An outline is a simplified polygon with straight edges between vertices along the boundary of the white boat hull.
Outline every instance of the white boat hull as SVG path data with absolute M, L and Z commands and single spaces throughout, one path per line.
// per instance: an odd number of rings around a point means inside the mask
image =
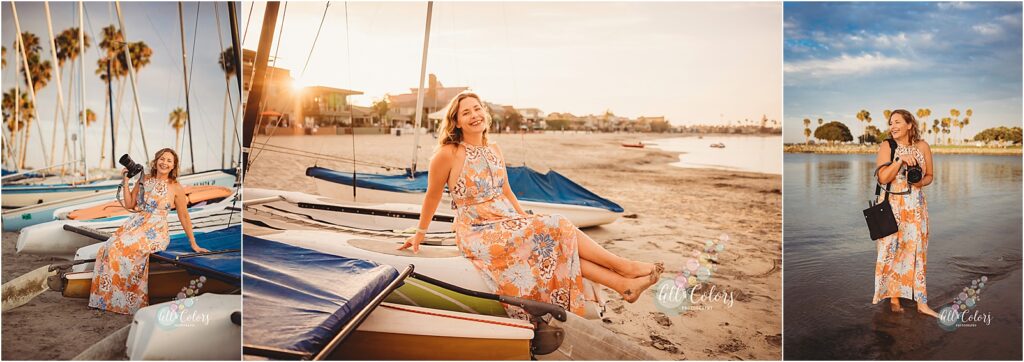
M 113 232 L 127 221 L 129 217 L 117 217 L 113 218 L 83 221 L 75 220 L 57 220 L 27 227 L 21 230 L 16 247 L 17 253 L 45 256 L 69 260 L 73 259 L 77 250 L 83 247 L 99 243 L 96 239 L 65 230 L 64 225 L 84 227 L 103 232 Z M 218 230 L 240 222 L 242 216 L 240 210 L 231 211 L 231 198 L 220 202 L 189 210 L 194 232 Z M 182 233 L 183 231 L 176 212 L 171 212 L 168 216 L 169 230 L 171 235 Z M 236 202 L 238 209 L 241 202 Z
M 96 193 L 23 207 L 15 209 L 5 210 L 2 215 L 2 225 L 3 231 L 18 231 L 29 226 L 54 220 L 56 211 L 66 207 L 88 203 L 114 200 L 118 190 L 114 189 Z M 212 171 L 180 176 L 179 181 L 183 186 L 212 185 L 228 187 L 234 187 L 235 181 L 235 176 L 221 171 Z M 5 201 L 8 196 L 5 192 L 3 197 Z
M 241 295 L 221 295 L 208 293 L 192 298 L 191 307 L 186 303 L 183 311 L 173 312 L 170 307 L 174 301 L 153 305 L 140 309 L 134 316 L 126 343 L 126 351 L 129 358 L 135 360 L 241 360 L 241 328 L 230 320 L 232 313 L 241 312 L 242 300 Z
M 354 244 L 362 244 L 371 237 L 340 232 L 316 230 L 288 230 L 283 232 L 261 235 L 262 238 L 329 254 L 374 261 L 380 264 L 388 264 L 401 271 L 410 264 L 414 265 L 417 273 L 465 288 L 478 291 L 495 292 L 486 283 L 475 266 L 452 246 L 441 246 L 421 245 L 420 256 L 409 252 L 393 251 L 390 246 L 399 247 L 399 242 L 390 243 L 383 241 L 374 244 L 388 244 L 389 248 L 364 248 Z M 591 319 L 600 318 L 603 312 L 606 299 L 603 293 L 591 282 L 584 280 L 588 301 L 586 318 Z
M 357 188 L 355 198 L 351 186 L 314 178 L 318 194 L 342 201 L 352 201 L 366 203 L 403 203 L 417 205 L 422 205 L 425 193 L 417 193 L 396 192 L 363 188 Z M 597 226 L 613 222 L 623 214 L 605 209 L 585 206 L 549 203 L 519 200 L 520 204 L 525 211 L 537 214 L 551 215 L 558 214 L 568 219 L 576 226 L 582 228 Z M 449 193 L 444 193 L 440 204 L 439 211 L 448 210 L 446 205 L 451 205 L 451 199 Z M 449 211 L 449 215 L 453 213 Z

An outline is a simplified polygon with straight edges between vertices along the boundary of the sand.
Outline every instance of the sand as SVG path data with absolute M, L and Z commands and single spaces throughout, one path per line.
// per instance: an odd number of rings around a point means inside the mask
M 2 351 L 0 357 L 5 360 L 69 360 L 110 334 L 131 323 L 133 317 L 99 311 L 88 307 L 88 300 L 65 298 L 58 292 L 47 291 L 26 304 L 2 314 L 2 326 L 0 330 L 2 342 Z M 5 283 L 23 274 L 45 265 L 63 262 L 62 260 L 26 255 L 15 255 L 15 250 L 18 234 L 14 232 L 3 232 L 2 243 L 2 281 Z
M 654 303 L 655 292 L 651 288 L 634 304 L 625 303 L 613 290 L 606 290 L 611 298 L 603 325 L 623 338 L 644 347 L 655 359 L 781 359 L 781 313 L 782 307 L 781 270 L 781 176 L 733 171 L 676 168 L 668 165 L 678 160 L 677 154 L 651 149 L 622 148 L 619 144 L 675 136 L 659 134 L 571 134 L 491 135 L 491 140 L 500 144 L 508 165 L 527 165 L 541 172 L 554 169 L 597 194 L 616 202 L 625 209 L 624 217 L 611 224 L 583 230 L 592 238 L 611 252 L 630 259 L 666 262 L 668 276 L 674 276 L 683 270 L 684 260 L 707 241 L 727 233 L 732 240 L 719 257 L 719 265 L 708 286 L 731 291 L 737 300 L 732 307 L 710 303 L 711 310 L 692 310 L 677 316 L 668 316 L 658 311 Z M 257 155 L 245 180 L 245 186 L 317 193 L 312 179 L 304 175 L 305 168 L 314 164 L 339 170 L 351 170 L 353 166 L 348 162 L 267 151 Z M 355 137 L 355 156 L 361 161 L 404 167 L 410 163 L 413 141 L 412 136 L 360 135 Z M 269 144 L 346 158 L 352 158 L 352 136 L 288 136 L 271 138 Z M 419 169 L 425 169 L 436 140 L 429 136 L 421 138 Z M 359 165 L 356 170 L 366 172 L 387 172 L 384 168 Z M 257 136 L 257 143 L 267 142 L 266 136 Z
M 877 153 L 879 145 L 873 144 L 839 144 L 835 145 L 819 144 L 810 145 L 800 143 L 796 144 L 788 144 L 784 145 L 784 153 L 809 153 L 832 154 L 872 154 Z M 988 155 L 1022 155 L 1022 145 L 1012 145 L 1004 147 L 988 146 L 954 145 L 930 145 L 930 148 L 934 154 L 965 154 Z

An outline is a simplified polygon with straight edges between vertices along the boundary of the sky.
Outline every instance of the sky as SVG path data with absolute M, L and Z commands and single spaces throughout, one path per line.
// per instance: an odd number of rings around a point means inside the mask
M 180 32 L 177 2 L 121 2 L 128 42 L 143 41 L 153 50 L 150 64 L 137 74 L 138 92 L 148 147 L 151 154 L 162 148 L 174 146 L 175 132 L 168 122 L 169 114 L 177 107 L 185 108 Z M 204 3 L 198 8 L 196 2 L 184 2 L 183 7 L 186 42 L 191 74 L 190 97 L 193 143 L 197 171 L 221 166 L 221 140 L 225 106 L 225 77 L 217 62 L 220 52 L 231 44 L 226 4 L 220 1 L 215 12 L 214 3 Z M 112 2 L 85 2 L 87 35 L 92 39 L 85 58 L 86 75 L 85 79 L 86 105 L 97 114 L 98 119 L 86 132 L 90 167 L 95 167 L 99 160 L 100 138 L 105 107 L 106 86 L 95 73 L 100 50 L 98 46 L 103 27 L 118 23 Z M 16 2 L 17 12 L 22 30 L 36 34 L 42 43 L 42 57 L 54 64 L 54 72 L 49 84 L 37 94 L 38 112 L 48 154 L 50 146 L 57 100 L 56 79 L 56 61 L 51 58 L 46 18 L 42 2 Z M 2 88 L 4 92 L 14 87 L 15 81 L 27 90 L 20 74 L 15 78 L 15 24 L 10 2 L 3 2 L 2 9 L 2 43 L 7 49 L 7 64 L 2 73 Z M 77 3 L 50 2 L 54 36 L 66 29 L 78 26 Z M 117 157 L 128 151 L 129 120 L 134 108 L 130 82 L 126 82 L 122 110 L 122 124 L 119 128 Z M 38 130 L 33 124 L 30 135 L 28 166 L 45 166 Z M 131 157 L 137 161 L 146 159 L 136 124 Z M 66 101 L 71 70 L 66 68 L 61 78 Z M 231 81 L 231 102 L 237 107 L 237 86 L 233 77 Z M 58 150 L 63 146 L 63 127 L 58 129 Z M 184 168 L 189 166 L 190 154 L 186 151 L 182 156 Z M 229 134 L 232 115 L 230 107 L 227 112 Z M 109 163 L 110 144 L 108 138 L 105 152 Z M 79 113 L 73 102 L 71 120 Z M 114 92 L 116 97 L 119 85 L 115 81 Z M 217 28 L 217 12 L 221 24 Z M 189 149 L 186 140 L 183 150 Z M 218 29 L 223 42 L 218 37 Z
M 603 114 L 606 109 L 622 117 L 663 116 L 676 125 L 704 123 L 716 124 L 734 120 L 781 117 L 781 3 L 619 3 L 615 2 L 533 3 L 503 2 L 473 3 L 434 2 L 427 69 L 448 87 L 468 86 L 486 101 L 524 108 L 540 108 L 544 113 Z M 327 86 L 361 91 L 365 95 L 351 97 L 352 103 L 366 106 L 388 94 L 406 93 L 418 85 L 427 2 L 399 3 L 358 2 L 346 3 L 294 2 L 280 8 L 276 29 L 282 40 L 278 48 L 276 35 L 270 55 L 278 54 L 276 66 L 289 69 L 300 84 Z M 243 48 L 256 50 L 266 3 L 243 3 Z M 313 43 L 326 7 L 328 13 L 315 47 Z
M 919 108 L 929 108 L 933 111 L 928 121 L 949 116 L 950 109 L 974 109 L 970 124 L 963 131 L 963 138 L 969 138 L 984 129 L 999 126 L 1020 126 L 1022 122 L 1022 31 L 1020 2 L 987 3 L 946 3 L 922 2 L 877 3 L 852 2 L 848 3 L 786 3 L 784 11 L 784 100 L 785 104 L 784 143 L 804 142 L 802 119 L 812 118 L 812 132 L 819 118 L 842 121 L 849 127 L 855 138 L 863 133 L 866 125 L 854 117 L 861 108 L 871 112 L 871 124 L 883 130 L 887 127 L 882 115 L 884 109 L 906 109 L 913 113 Z

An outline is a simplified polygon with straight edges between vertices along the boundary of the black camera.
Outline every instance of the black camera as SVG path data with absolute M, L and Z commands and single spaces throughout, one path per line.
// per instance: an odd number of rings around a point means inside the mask
M 918 165 L 913 166 L 908 166 L 906 170 L 906 175 L 908 182 L 912 183 L 916 183 L 920 182 L 923 176 L 923 169 Z
M 124 154 L 119 160 L 119 163 L 123 166 L 128 170 L 127 177 L 131 178 L 140 173 L 143 172 L 144 168 L 141 164 L 137 164 L 130 158 L 128 154 Z

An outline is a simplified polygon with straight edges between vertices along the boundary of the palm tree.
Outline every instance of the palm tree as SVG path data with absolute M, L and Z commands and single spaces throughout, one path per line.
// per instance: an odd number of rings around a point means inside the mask
M 809 145 L 809 138 L 811 134 L 811 132 L 809 128 L 812 121 L 808 118 L 803 119 L 803 121 L 805 128 L 804 132 L 805 138 L 805 143 Z
M 97 60 L 97 66 L 95 73 L 109 88 L 113 79 L 122 79 L 122 74 L 119 72 L 122 67 L 118 64 L 119 60 L 118 54 L 123 52 L 124 40 L 123 34 L 113 25 L 109 25 L 102 29 L 102 39 L 98 44 L 100 48 L 104 50 L 103 56 Z M 105 95 L 103 117 L 103 128 L 101 135 L 100 166 L 102 167 L 106 155 L 105 148 L 106 144 L 107 126 L 106 118 L 108 114 L 108 106 L 112 95 L 108 92 L 104 92 Z M 118 85 L 118 105 L 120 105 L 121 92 L 123 89 L 123 81 Z M 113 120 L 112 125 L 114 134 L 117 134 L 117 122 Z M 119 109 L 114 112 L 114 120 L 118 119 Z M 110 76 L 106 73 L 109 65 Z
M 869 126 L 870 124 L 871 119 L 870 117 L 870 113 L 866 110 L 862 110 L 856 114 L 856 118 L 860 121 L 864 121 L 868 123 Z M 865 135 L 867 132 L 867 128 L 865 128 Z
M 938 144 L 938 135 L 940 130 L 939 125 L 939 120 L 937 119 L 933 119 L 933 124 L 931 128 L 934 132 L 933 142 L 934 144 Z
M 949 133 L 951 133 L 953 127 L 955 127 L 959 126 L 959 117 L 961 113 L 960 111 L 954 108 L 950 110 L 950 113 L 952 117 L 949 127 L 950 131 Z
M 4 93 L 2 102 L 3 120 L 12 136 L 23 130 L 27 131 L 27 127 L 30 123 L 34 105 L 26 92 L 22 91 L 17 91 L 12 87 L 8 92 Z M 16 149 L 18 155 L 23 155 L 25 147 L 21 146 L 28 142 L 24 137 Z M 24 167 L 24 157 L 19 157 L 19 159 L 15 160 L 19 168 Z M 17 117 L 15 117 L 15 112 L 17 108 Z M 21 100 L 18 102 L 14 101 L 17 99 Z
M 823 125 L 824 120 L 822 119 L 824 118 L 818 118 L 817 121 L 819 125 L 819 126 Z
M 888 109 L 886 109 L 883 111 L 883 115 L 886 121 L 888 121 L 891 115 L 892 111 Z
M 950 117 L 944 117 L 943 119 L 942 117 L 940 124 L 942 129 L 942 133 L 945 134 L 949 134 L 952 123 L 952 118 Z M 947 137 L 946 140 L 946 144 L 949 144 L 951 140 Z
M 974 116 L 973 115 L 973 110 L 969 108 L 965 111 L 965 116 L 959 125 L 960 131 L 960 137 L 961 141 L 963 140 L 962 131 L 965 126 L 969 125 L 970 117 Z
M 25 84 L 30 87 L 37 93 L 48 83 L 52 75 L 52 66 L 49 60 L 42 60 L 40 53 L 42 49 L 38 36 L 30 32 L 22 32 L 21 37 L 23 49 L 25 53 L 28 67 L 21 67 L 21 72 L 25 77 Z M 21 146 L 21 158 L 19 161 L 19 168 L 24 167 L 25 159 L 27 155 L 27 145 L 29 142 L 31 131 L 31 123 L 34 119 L 28 117 L 24 126 L 24 142 Z M 30 85 L 28 79 L 31 74 L 32 81 Z M 15 45 L 17 48 L 17 39 Z
M 188 116 L 187 112 L 183 108 L 179 107 L 172 111 L 169 115 L 169 123 L 171 127 L 175 129 L 176 135 L 175 147 L 176 151 L 180 154 L 180 147 L 181 149 L 180 140 L 181 130 L 185 127 L 187 122 Z
M 85 115 L 84 120 L 82 119 L 82 112 L 79 113 L 79 118 L 83 121 L 84 121 L 85 127 L 89 127 L 93 122 L 94 124 L 96 120 L 96 116 L 95 112 L 90 109 L 87 108 L 85 111 Z
M 6 68 L 6 63 L 7 65 L 6 58 L 6 48 L 4 45 L 4 47 L 0 47 L 1 48 L 2 48 L 2 68 Z

